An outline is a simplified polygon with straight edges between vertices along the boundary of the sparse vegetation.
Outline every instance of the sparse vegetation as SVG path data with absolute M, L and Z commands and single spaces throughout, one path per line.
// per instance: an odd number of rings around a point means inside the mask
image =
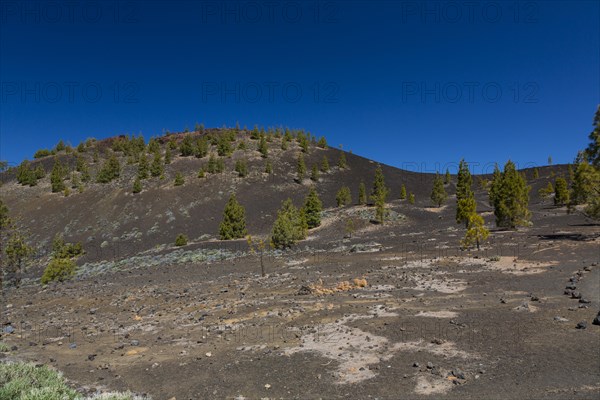
M 344 152 L 341 152 L 340 155 L 338 162 L 338 164 L 337 164 L 340 169 L 346 169 L 348 165 L 347 162 Z
M 386 187 L 383 172 L 381 166 L 378 166 L 375 173 L 373 188 L 371 195 L 371 198 L 375 205 L 376 209 L 376 219 L 378 223 L 384 223 L 386 214 L 386 210 L 385 206 L 387 197 L 390 190 Z
M 322 203 L 314 186 L 310 190 L 306 198 L 303 209 L 303 213 L 305 214 L 306 222 L 309 229 L 311 229 L 320 226 L 321 222 Z
M 285 249 L 290 247 L 297 242 L 306 238 L 308 227 L 304 213 L 297 209 L 293 204 L 290 198 L 283 202 L 282 206 L 278 212 L 277 217 L 271 232 L 271 242 L 273 247 L 279 249 Z
M 120 163 L 118 159 L 115 154 L 112 154 L 108 160 L 104 164 L 98 173 L 96 180 L 99 183 L 108 183 L 120 176 L 121 168 Z
M 415 197 L 414 193 L 411 192 L 408 197 L 408 202 L 412 205 L 416 204 L 415 203 Z
M 174 185 L 175 186 L 182 186 L 185 182 L 185 180 L 181 172 L 177 172 L 175 176 Z
M 489 234 L 489 230 L 485 227 L 483 218 L 474 211 L 468 218 L 467 230 L 464 237 L 461 242 L 461 245 L 466 248 L 470 248 L 471 246 L 475 245 L 479 251 L 481 243 L 488 239 Z
M 554 190 L 555 188 L 554 204 L 557 206 L 563 206 L 569 204 L 570 197 L 568 187 L 566 180 L 562 177 L 558 177 L 555 181 Z
M 319 169 L 317 165 L 318 164 L 313 164 L 312 168 L 311 173 L 310 179 L 315 182 L 318 182 L 319 178 Z
M 245 177 L 248 173 L 248 169 L 247 164 L 245 159 L 240 159 L 236 161 L 235 166 L 235 171 L 237 172 L 239 177 Z
M 306 167 L 303 155 L 301 152 L 298 157 L 297 164 L 297 178 L 299 182 L 302 182 L 306 173 Z
M 494 213 L 496 217 L 496 224 L 500 227 L 505 227 L 513 229 L 519 226 L 524 226 L 529 225 L 529 221 L 531 214 L 528 209 L 530 188 L 526 184 L 525 179 L 522 174 L 518 173 L 514 163 L 509 160 L 506 164 L 502 173 L 495 171 L 489 194 L 490 198 L 490 202 L 494 207 Z
M 456 223 L 465 223 L 465 225 L 468 229 L 469 218 L 476 210 L 476 203 L 473 190 L 472 192 L 472 179 L 468 165 L 464 160 L 460 160 L 457 180 L 456 193 L 457 206 L 456 217 Z
M 402 184 L 400 192 L 400 196 L 398 197 L 402 200 L 405 200 L 407 197 L 407 193 L 406 186 L 403 184 Z
M 358 204 L 360 205 L 364 205 L 367 203 L 366 188 L 364 182 L 361 181 L 360 185 L 359 183 L 358 198 Z
M 235 194 L 232 194 L 229 199 L 223 211 L 223 219 L 219 228 L 219 235 L 221 240 L 227 240 L 243 238 L 247 234 L 246 225 L 245 209 L 237 200 Z
M 342 207 L 351 203 L 351 193 L 349 188 L 345 186 L 342 186 L 338 191 L 336 195 L 336 202 L 338 207 Z
M 188 239 L 186 235 L 182 234 L 178 234 L 175 241 L 175 246 L 179 247 L 184 246 L 188 244 Z
M 439 207 L 445 202 L 448 196 L 445 190 L 443 181 L 440 175 L 436 174 L 434 181 L 432 192 L 430 197 L 433 204 Z
M 325 173 L 329 172 L 329 170 L 330 168 L 328 159 L 326 155 L 324 155 L 322 161 L 321 160 L 321 165 L 320 167 L 322 172 Z

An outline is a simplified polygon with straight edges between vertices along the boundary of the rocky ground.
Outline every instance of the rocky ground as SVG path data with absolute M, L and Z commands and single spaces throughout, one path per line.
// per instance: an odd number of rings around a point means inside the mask
M 34 284 L 6 292 L 3 307 L 3 333 L 0 339 L 12 349 L 2 357 L 48 364 L 62 371 L 72 384 L 83 391 L 108 390 L 129 390 L 158 399 L 251 398 L 356 398 L 585 399 L 598 398 L 600 389 L 600 326 L 592 324 L 600 308 L 600 228 L 581 217 L 539 205 L 534 210 L 534 226 L 516 231 L 493 231 L 490 241 L 479 251 L 460 251 L 457 244 L 463 231 L 453 222 L 453 208 L 436 209 L 408 206 L 397 201 L 392 207 L 399 217 L 384 226 L 360 223 L 350 238 L 339 231 L 343 215 L 364 213 L 364 207 L 351 207 L 341 212 L 329 210 L 322 226 L 293 252 L 264 254 L 263 263 L 267 276 L 261 276 L 260 255 L 234 249 L 222 256 L 189 259 L 166 256 L 152 266 L 132 258 L 89 274 L 81 273 L 74 281 L 42 287 Z

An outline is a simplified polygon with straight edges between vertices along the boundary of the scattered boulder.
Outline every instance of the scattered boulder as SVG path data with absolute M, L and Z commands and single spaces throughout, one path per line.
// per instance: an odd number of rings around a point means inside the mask
M 575 299 L 580 299 L 582 297 L 581 293 L 577 291 L 573 291 L 571 294 L 571 297 Z
M 587 327 L 587 323 L 586 321 L 582 321 L 580 322 L 576 325 L 576 329 L 586 329 Z
M 597 315 L 594 319 L 592 323 L 592 324 L 596 325 L 600 325 L 600 310 Z
M 559 316 L 555 316 L 554 319 L 554 321 L 561 322 L 569 322 L 569 320 L 563 317 Z

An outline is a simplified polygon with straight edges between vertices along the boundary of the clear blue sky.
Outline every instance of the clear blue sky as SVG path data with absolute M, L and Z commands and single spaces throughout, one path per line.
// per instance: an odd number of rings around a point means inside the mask
M 470 2 L 364 1 L 288 1 L 283 3 L 218 1 L 80 2 L 20 2 L 7 0 L 0 3 L 0 106 L 0 159 L 16 163 L 32 155 L 37 148 L 51 147 L 61 138 L 74 144 L 90 136 L 101 138 L 124 133 L 143 133 L 147 139 L 166 130 L 177 131 L 201 121 L 208 127 L 234 124 L 301 127 L 328 138 L 329 143 L 384 163 L 415 170 L 431 170 L 463 158 L 479 165 L 512 158 L 520 166 L 545 164 L 550 154 L 555 163 L 572 162 L 577 150 L 585 146 L 600 95 L 600 7 L 598 1 L 483 2 L 473 6 Z

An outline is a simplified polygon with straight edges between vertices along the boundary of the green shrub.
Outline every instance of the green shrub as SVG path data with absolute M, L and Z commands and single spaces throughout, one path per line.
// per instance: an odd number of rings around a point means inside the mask
M 175 178 L 174 185 L 176 186 L 180 186 L 184 184 L 185 182 L 183 175 L 179 172 L 177 172 Z
M 237 172 L 239 177 L 244 177 L 248 174 L 248 170 L 246 160 L 241 159 L 236 161 L 235 167 L 235 171 Z
M 283 202 L 281 209 L 278 211 L 277 218 L 272 229 L 271 236 L 271 243 L 275 248 L 280 249 L 289 248 L 298 241 L 306 238 L 308 227 L 305 215 L 302 211 L 297 209 L 293 204 L 290 198 Z
M 176 238 L 175 242 L 175 246 L 184 246 L 188 244 L 188 240 L 187 236 L 183 234 L 179 234 Z
M 46 149 L 40 149 L 35 152 L 34 157 L 36 159 L 48 156 L 52 154 L 50 150 Z
M 68 258 L 53 258 L 45 269 L 41 279 L 41 283 L 44 284 L 57 280 L 57 281 L 61 282 L 68 279 L 74 275 L 76 269 L 76 265 L 74 261 Z
M 226 240 L 242 238 L 247 234 L 246 226 L 245 209 L 242 205 L 238 203 L 235 194 L 232 194 L 229 199 L 224 209 L 223 218 L 219 228 L 219 235 L 221 240 Z
M 343 186 L 343 187 L 339 189 L 336 195 L 336 202 L 338 207 L 342 207 L 351 203 L 351 193 L 349 188 L 345 186 Z

